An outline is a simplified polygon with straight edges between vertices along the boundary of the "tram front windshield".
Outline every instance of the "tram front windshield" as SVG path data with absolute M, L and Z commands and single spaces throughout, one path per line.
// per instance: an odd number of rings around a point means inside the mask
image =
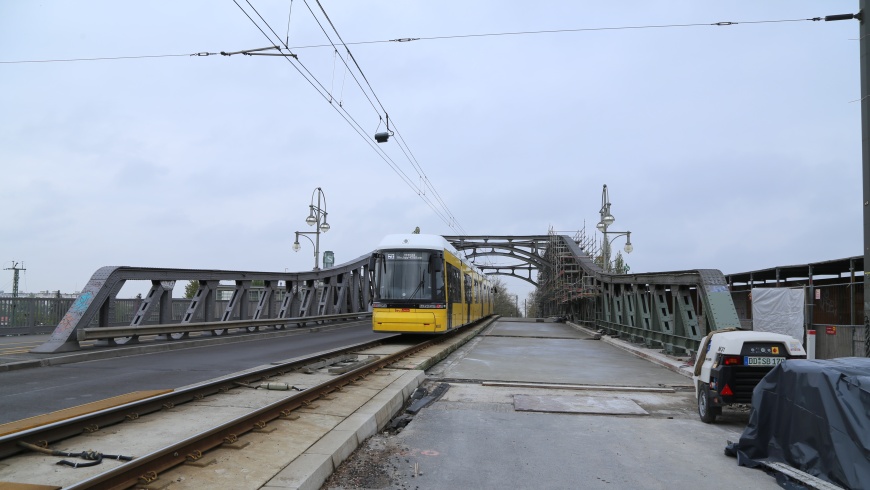
M 377 276 L 376 281 L 379 301 L 401 300 L 433 300 L 438 299 L 433 296 L 433 282 L 435 287 L 443 289 L 443 277 L 440 271 L 433 271 L 429 269 L 440 267 L 430 267 L 430 258 L 437 260 L 437 256 L 433 257 L 433 253 L 428 251 L 386 251 L 381 254 L 377 268 Z

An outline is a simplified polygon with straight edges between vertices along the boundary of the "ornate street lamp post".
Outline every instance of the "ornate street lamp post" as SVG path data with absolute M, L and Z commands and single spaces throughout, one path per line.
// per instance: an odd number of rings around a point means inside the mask
M 612 242 L 619 236 L 626 236 L 627 240 L 624 249 L 626 253 L 630 253 L 634 250 L 630 240 L 631 231 L 608 231 L 608 227 L 614 223 L 615 219 L 610 211 L 611 204 L 609 201 L 609 195 L 607 185 L 603 185 L 602 198 L 602 205 L 600 211 L 601 220 L 595 227 L 603 233 L 602 248 L 602 252 L 603 262 L 602 267 L 606 272 L 610 272 L 612 268 L 610 259 Z M 614 235 L 612 239 L 608 239 L 608 234 Z
M 319 246 L 319 234 L 329 232 L 330 226 L 326 220 L 328 214 L 325 208 L 326 204 L 326 200 L 325 195 L 320 187 L 317 187 L 312 194 L 311 202 L 309 207 L 310 211 L 308 216 L 305 221 L 310 226 L 315 226 L 315 231 L 311 232 L 295 231 L 295 240 L 292 246 L 293 250 L 297 252 L 300 250 L 299 236 L 303 235 L 310 241 L 314 247 L 314 270 L 319 270 L 320 266 L 319 255 L 320 255 Z M 307 235 L 315 235 L 314 241 Z M 315 206 L 315 194 L 317 202 Z

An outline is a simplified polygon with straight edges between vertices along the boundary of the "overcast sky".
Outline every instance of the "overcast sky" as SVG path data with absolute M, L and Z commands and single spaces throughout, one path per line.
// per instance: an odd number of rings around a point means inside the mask
M 363 72 L 347 70 L 331 48 L 300 48 L 329 43 L 303 0 L 251 3 L 323 88 L 332 94 L 332 105 L 285 58 L 258 56 L 183 56 L 78 62 L 8 63 L 13 61 L 229 52 L 271 45 L 233 0 L 176 2 L 52 1 L 0 3 L 0 263 L 24 262 L 21 291 L 79 291 L 98 267 L 109 265 L 263 271 L 310 270 L 314 248 L 303 238 L 301 252 L 292 252 L 294 231 L 311 231 L 305 221 L 314 188 L 324 189 L 330 229 L 320 240 L 340 264 L 371 251 L 385 234 L 421 229 L 424 233 L 522 235 L 583 229 L 591 234 L 599 218 L 602 184 L 609 185 L 615 231 L 631 231 L 634 251 L 626 260 L 634 272 L 714 268 L 730 273 L 849 257 L 862 253 L 860 85 L 858 22 L 787 22 L 469 37 L 360 44 L 355 42 L 513 32 L 789 20 L 857 12 L 858 1 L 629 1 L 585 2 L 320 0 Z M 366 141 L 383 128 L 381 104 L 426 175 L 422 179 L 393 138 L 381 146 L 411 183 L 404 181 Z M 334 108 L 338 104 L 364 129 L 365 141 Z M 451 227 L 437 198 L 423 183 L 427 178 L 458 224 Z M 0 290 L 12 291 L 12 271 L 0 271 Z M 507 286 L 523 298 L 531 287 L 510 279 Z M 323 24 L 329 28 L 315 0 L 307 0 Z M 417 194 L 422 187 L 438 213 Z

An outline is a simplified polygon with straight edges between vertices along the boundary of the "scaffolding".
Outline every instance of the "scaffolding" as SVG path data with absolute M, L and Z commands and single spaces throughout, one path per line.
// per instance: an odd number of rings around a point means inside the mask
M 539 272 L 539 300 L 549 315 L 560 315 L 573 311 L 576 301 L 597 296 L 599 293 L 592 277 L 585 274 L 579 263 L 568 246 L 556 231 L 551 226 L 548 231 L 549 241 L 545 257 L 550 264 L 549 270 Z M 583 253 L 591 259 L 600 253 L 600 247 L 597 242 L 594 234 L 588 236 L 584 223 L 584 228 L 574 233 L 573 240 L 579 247 Z

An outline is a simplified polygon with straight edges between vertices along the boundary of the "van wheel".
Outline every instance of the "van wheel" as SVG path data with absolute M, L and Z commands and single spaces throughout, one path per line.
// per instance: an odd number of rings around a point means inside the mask
M 721 407 L 710 407 L 710 398 L 708 385 L 705 383 L 701 383 L 698 392 L 698 412 L 701 420 L 706 423 L 714 423 L 717 417 L 721 412 Z

